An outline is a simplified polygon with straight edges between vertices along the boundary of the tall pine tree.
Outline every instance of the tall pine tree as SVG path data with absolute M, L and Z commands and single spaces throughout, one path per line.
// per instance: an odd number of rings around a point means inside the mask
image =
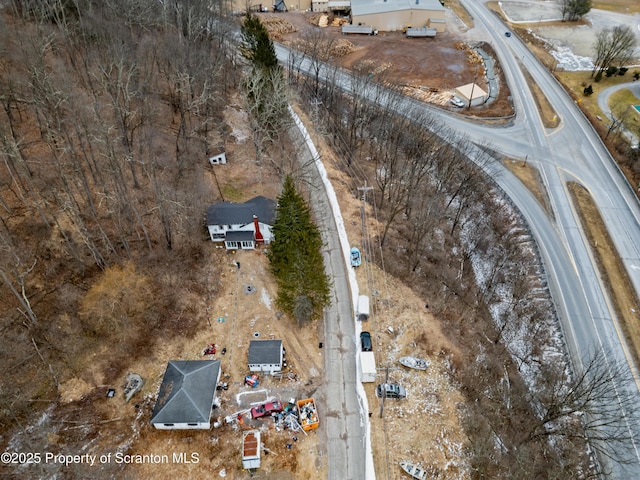
M 321 252 L 322 241 L 319 229 L 313 221 L 310 209 L 303 198 L 297 191 L 291 176 L 287 176 L 284 181 L 283 190 L 278 198 L 278 203 L 273 230 L 275 238 L 270 245 L 268 256 L 271 268 L 278 284 L 277 304 L 284 312 L 296 319 L 299 325 L 309 321 L 321 318 L 323 310 L 329 304 L 330 281 L 324 270 L 323 259 Z
M 262 68 L 268 70 L 276 69 L 278 66 L 278 61 L 273 43 L 269 37 L 268 32 L 260 20 L 258 16 L 248 13 L 241 27 L 241 33 L 242 39 L 241 52 L 244 57 L 251 62 L 254 67 Z

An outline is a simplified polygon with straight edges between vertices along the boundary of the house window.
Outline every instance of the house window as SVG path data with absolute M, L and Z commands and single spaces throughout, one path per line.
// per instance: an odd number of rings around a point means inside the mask
M 164 426 L 168 427 L 172 427 L 175 425 L 172 423 L 165 423 Z
M 196 423 L 189 423 L 186 425 L 191 426 L 198 426 L 198 424 Z
M 254 246 L 252 241 L 242 241 L 242 248 L 246 248 L 245 249 L 249 248 L 253 248 Z
M 226 247 L 229 249 L 237 249 L 238 247 L 238 242 L 234 241 L 228 241 L 224 243 L 226 243 Z
M 225 238 L 225 234 L 223 233 L 214 233 L 213 235 L 212 233 L 212 238 L 217 239 L 223 239 Z

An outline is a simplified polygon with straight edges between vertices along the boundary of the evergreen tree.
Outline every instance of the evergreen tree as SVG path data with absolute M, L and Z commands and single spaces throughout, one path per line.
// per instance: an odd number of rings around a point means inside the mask
M 241 28 L 242 41 L 241 52 L 244 57 L 252 63 L 254 67 L 263 68 L 269 70 L 274 69 L 278 67 L 278 61 L 273 43 L 269 37 L 268 32 L 260 20 L 257 16 L 248 12 Z
M 321 251 L 322 241 L 319 229 L 313 221 L 310 209 L 303 198 L 297 191 L 291 176 L 287 176 L 284 181 L 283 190 L 279 197 L 273 231 L 275 239 L 271 243 L 268 255 L 271 270 L 275 277 L 278 285 L 277 304 L 283 311 L 297 320 L 299 325 L 308 321 L 321 318 L 323 310 L 329 303 L 329 278 L 324 271 Z

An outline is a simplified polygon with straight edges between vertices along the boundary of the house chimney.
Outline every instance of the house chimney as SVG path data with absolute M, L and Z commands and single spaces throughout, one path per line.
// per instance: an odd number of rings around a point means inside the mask
M 264 241 L 263 235 L 262 235 L 260 230 L 259 225 L 258 217 L 255 215 L 253 215 L 253 219 L 255 234 L 255 238 L 256 242 L 263 243 Z

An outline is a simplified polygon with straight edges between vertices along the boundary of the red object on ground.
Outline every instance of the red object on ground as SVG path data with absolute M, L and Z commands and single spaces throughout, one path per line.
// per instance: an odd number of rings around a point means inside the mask
M 258 418 L 262 417 L 267 416 L 273 413 L 277 413 L 282 412 L 283 408 L 282 404 L 278 401 L 268 402 L 264 404 L 257 407 L 252 407 L 251 412 L 252 418 Z

